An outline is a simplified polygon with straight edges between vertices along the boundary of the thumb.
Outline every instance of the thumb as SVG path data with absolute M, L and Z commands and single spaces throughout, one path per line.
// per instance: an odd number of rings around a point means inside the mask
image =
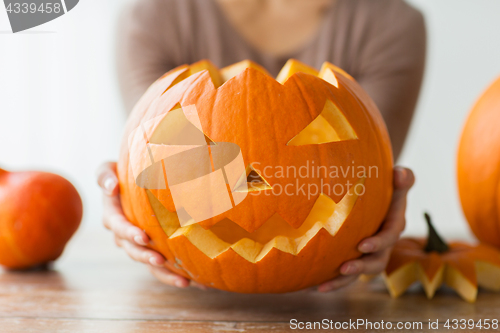
M 413 172 L 411 169 L 399 166 L 394 167 L 394 189 L 395 191 L 408 192 L 411 188 L 413 185 L 415 181 L 415 177 Z
M 108 162 L 102 164 L 98 169 L 96 173 L 98 185 L 102 188 L 103 192 L 108 196 L 114 196 L 118 194 L 118 180 L 116 170 L 116 162 Z

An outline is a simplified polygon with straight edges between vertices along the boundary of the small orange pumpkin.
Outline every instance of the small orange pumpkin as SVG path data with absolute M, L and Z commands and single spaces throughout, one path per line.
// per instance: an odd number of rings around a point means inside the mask
M 168 269 L 205 285 L 230 291 L 249 293 L 273 293 L 293 291 L 312 286 L 336 277 L 343 262 L 360 256 L 356 244 L 376 232 L 385 216 L 392 196 L 392 153 L 388 134 L 381 116 L 374 103 L 354 80 L 339 68 L 327 63 L 318 71 L 294 60 L 290 60 L 275 80 L 258 64 L 246 61 L 219 70 L 207 60 L 179 67 L 167 73 L 151 86 L 135 107 L 128 121 L 118 164 L 122 205 L 128 219 L 147 232 L 151 239 L 149 246 L 165 255 Z M 176 191 L 177 183 L 170 178 L 168 158 L 158 157 L 158 153 L 168 148 L 185 151 L 189 147 L 188 138 L 181 140 L 175 135 L 189 130 L 205 135 L 201 151 L 210 154 L 207 176 L 223 170 L 214 161 L 214 150 L 228 144 L 241 149 L 243 173 L 232 180 L 227 171 L 219 173 L 225 192 L 229 191 L 231 209 L 194 223 L 194 209 L 212 200 L 213 188 L 204 187 L 199 191 Z M 190 172 L 202 162 L 201 156 L 198 160 L 178 159 L 172 164 L 179 173 Z M 325 176 L 324 171 L 332 166 L 350 171 L 338 176 Z M 175 194 L 192 201 L 190 206 L 176 206 Z M 136 170 L 157 170 L 158 176 L 137 176 Z M 302 167 L 317 174 L 304 177 L 296 174 Z M 298 190 L 305 188 L 322 188 L 315 193 Z M 359 185 L 365 189 L 361 196 L 353 191 Z M 190 225 L 181 223 L 186 215 Z M 344 186 L 345 191 L 329 191 Z M 150 185 L 139 185 L 139 178 Z M 193 118 L 193 106 L 198 116 Z M 367 172 L 358 172 L 360 166 Z
M 50 173 L 33 171 L 25 172 L 10 172 L 0 169 L 0 265 L 13 269 L 23 269 L 28 268 L 56 260 L 62 253 L 66 244 L 79 226 L 82 216 L 82 201 L 77 191 L 69 181 L 58 175 Z
M 500 252 L 493 248 L 483 244 L 474 246 L 459 242 L 454 242 L 447 244 L 439 237 L 431 223 L 430 218 L 426 213 L 426 218 L 429 228 L 429 235 L 428 239 L 403 238 L 396 243 L 384 274 L 386 285 L 391 295 L 396 298 L 403 294 L 414 282 L 421 281 L 428 299 L 432 299 L 435 293 L 440 287 L 444 283 L 451 287 L 465 300 L 472 303 L 477 299 L 478 286 L 495 291 L 500 291 Z
M 475 104 L 465 124 L 458 149 L 457 170 L 458 188 L 462 206 L 464 213 L 473 232 L 480 241 L 500 248 L 500 132 L 499 128 L 500 120 L 500 77 L 483 93 Z

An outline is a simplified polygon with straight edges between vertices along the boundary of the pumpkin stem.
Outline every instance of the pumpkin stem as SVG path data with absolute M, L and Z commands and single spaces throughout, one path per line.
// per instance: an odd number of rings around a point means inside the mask
M 428 233 L 428 237 L 427 244 L 424 250 L 424 251 L 428 253 L 431 252 L 435 252 L 442 253 L 446 252 L 450 249 L 449 248 L 445 241 L 441 238 L 435 229 L 433 225 L 429 214 L 425 212 L 424 214 L 428 227 L 429 232 Z

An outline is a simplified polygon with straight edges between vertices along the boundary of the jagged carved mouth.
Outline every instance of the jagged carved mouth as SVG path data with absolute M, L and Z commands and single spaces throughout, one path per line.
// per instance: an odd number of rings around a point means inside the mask
M 361 178 L 355 185 L 351 187 L 340 202 L 336 203 L 326 195 L 322 194 L 317 199 L 305 221 L 298 229 L 292 227 L 282 218 L 278 214 L 274 215 L 253 233 L 249 233 L 236 223 L 226 218 L 206 230 L 198 224 L 181 227 L 176 213 L 168 211 L 150 191 L 147 192 L 150 203 L 161 226 L 170 239 L 182 236 L 188 238 L 191 243 L 210 258 L 214 258 L 231 248 L 242 257 L 253 263 L 257 262 L 266 256 L 272 248 L 276 248 L 284 252 L 297 255 L 314 236 L 323 228 L 332 236 L 336 234 L 349 215 L 358 198 L 359 189 L 357 189 L 358 185 L 363 186 L 365 178 Z

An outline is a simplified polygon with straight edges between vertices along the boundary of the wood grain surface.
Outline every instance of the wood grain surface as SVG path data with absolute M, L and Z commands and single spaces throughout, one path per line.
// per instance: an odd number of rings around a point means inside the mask
M 0 271 L 0 332 L 246 332 L 271 332 L 300 331 L 290 329 L 290 320 L 307 321 L 319 321 L 327 319 L 339 322 L 362 319 L 374 322 L 424 322 L 423 329 L 416 331 L 453 331 L 442 327 L 447 319 L 500 319 L 500 295 L 481 291 L 476 304 L 469 304 L 461 300 L 452 290 L 441 290 L 432 301 L 427 300 L 421 288 L 417 285 L 401 298 L 395 300 L 390 298 L 380 278 L 367 282 L 358 282 L 334 293 L 302 292 L 280 295 L 245 295 L 228 293 L 215 290 L 203 291 L 193 288 L 179 289 L 163 285 L 152 276 L 143 264 L 135 263 L 114 245 L 111 234 L 101 229 L 81 230 L 70 243 L 62 258 L 49 270 L 26 272 L 16 272 Z M 428 319 L 439 320 L 439 330 L 427 330 Z M 394 329 L 388 330 L 369 330 L 381 332 L 387 331 L 398 332 Z M 361 327 L 356 332 L 367 331 Z

